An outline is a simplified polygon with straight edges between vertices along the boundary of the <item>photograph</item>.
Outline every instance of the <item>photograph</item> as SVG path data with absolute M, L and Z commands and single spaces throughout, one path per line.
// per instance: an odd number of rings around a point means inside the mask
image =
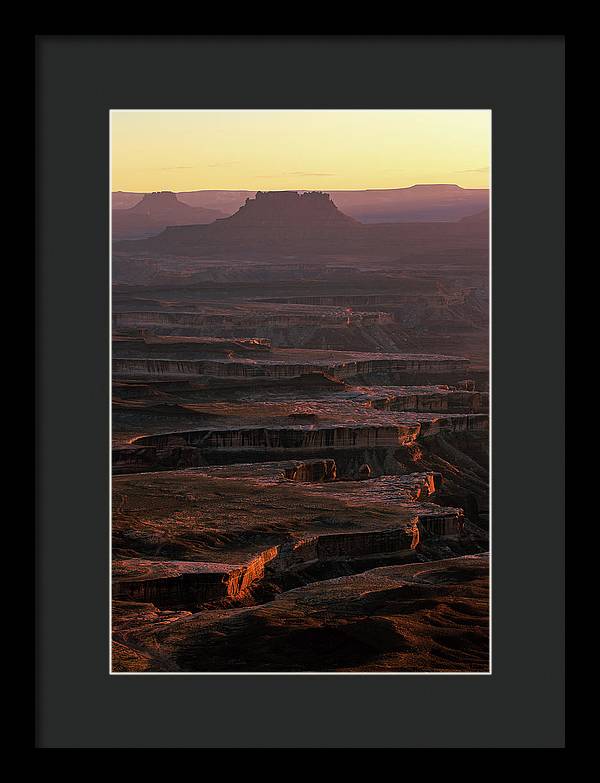
M 492 108 L 451 109 L 111 109 L 109 118 L 110 292 L 110 442 L 110 518 L 106 520 L 111 639 L 107 665 L 110 675 L 218 674 L 489 675 L 493 673 L 491 591 L 493 524 L 490 508 L 491 362 Z

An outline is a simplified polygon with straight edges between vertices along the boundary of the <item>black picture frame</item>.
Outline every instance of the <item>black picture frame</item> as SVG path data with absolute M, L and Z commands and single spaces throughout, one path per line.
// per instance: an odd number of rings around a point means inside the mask
M 564 38 L 556 36 L 46 36 L 36 37 L 37 351 L 36 694 L 36 747 L 85 748 L 395 748 L 564 747 Z M 492 364 L 493 674 L 477 678 L 462 675 L 381 677 L 359 675 L 109 676 L 109 490 L 109 110 L 128 108 L 490 108 L 493 128 L 492 197 Z

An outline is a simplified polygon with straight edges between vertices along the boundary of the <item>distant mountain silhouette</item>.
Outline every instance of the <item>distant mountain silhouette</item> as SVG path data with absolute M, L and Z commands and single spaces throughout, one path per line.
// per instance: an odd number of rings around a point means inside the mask
M 112 209 L 113 239 L 142 238 L 158 234 L 170 225 L 207 224 L 224 215 L 221 211 L 200 207 L 194 207 L 180 201 L 174 192 L 165 191 L 145 194 L 139 202 L 126 209 Z
M 115 242 L 114 247 L 117 252 L 135 252 L 228 258 L 286 258 L 312 259 L 316 256 L 387 257 L 409 257 L 444 253 L 447 257 L 466 258 L 474 252 L 480 255 L 487 253 L 487 225 L 482 221 L 471 223 L 456 222 L 363 224 L 340 212 L 327 193 L 257 192 L 256 198 L 250 199 L 231 217 L 217 220 L 208 225 L 169 226 L 159 235 L 145 240 Z
M 262 192 L 258 191 L 255 198 L 247 198 L 245 204 L 232 216 L 225 219 L 230 226 L 261 227 L 271 227 L 328 228 L 354 225 L 358 222 L 341 212 L 326 193 L 316 192 L 299 193 L 295 191 L 284 191 Z
M 464 189 L 454 184 L 433 184 L 431 185 L 415 185 L 407 188 L 358 191 L 340 191 L 332 193 L 332 198 L 340 209 L 363 222 L 410 222 L 455 221 L 478 210 L 488 207 L 488 189 Z
M 488 189 L 466 189 L 454 184 L 418 184 L 407 188 L 329 191 L 332 200 L 339 209 L 349 216 L 366 223 L 387 222 L 415 222 L 456 221 L 488 207 L 489 193 Z M 189 205 L 219 210 L 226 215 L 231 215 L 243 205 L 248 197 L 253 198 L 257 191 L 202 190 L 178 193 L 179 200 Z M 140 194 L 121 192 L 114 192 L 113 197 L 113 207 L 130 207 L 140 198 Z M 293 192 L 306 192 L 301 190 Z

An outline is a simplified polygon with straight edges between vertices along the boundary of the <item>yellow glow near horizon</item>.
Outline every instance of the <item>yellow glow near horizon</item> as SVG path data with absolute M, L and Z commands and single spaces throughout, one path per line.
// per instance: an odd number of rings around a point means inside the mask
M 352 190 L 405 187 L 417 184 L 456 184 L 466 188 L 489 187 L 491 114 L 488 110 L 440 111 L 370 110 L 323 110 L 141 111 L 112 111 L 112 190 L 143 192 L 163 190 L 181 191 L 211 189 L 248 190 Z

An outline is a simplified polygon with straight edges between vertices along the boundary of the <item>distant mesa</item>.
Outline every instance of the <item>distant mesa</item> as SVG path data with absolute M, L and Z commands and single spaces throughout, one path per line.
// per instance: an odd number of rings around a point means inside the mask
M 138 214 L 163 214 L 170 211 L 175 212 L 180 211 L 182 207 L 187 211 L 189 206 L 179 201 L 175 193 L 170 191 L 160 191 L 144 194 L 143 199 L 127 210 L 131 213 Z
M 341 210 L 365 223 L 398 222 L 453 222 L 487 207 L 489 194 L 487 189 L 465 189 L 455 184 L 418 184 L 406 188 L 359 191 L 341 191 L 332 193 L 332 198 Z
M 340 211 L 333 202 L 329 194 L 322 192 L 313 192 L 279 191 L 263 192 L 259 191 L 254 198 L 247 198 L 244 205 L 226 221 L 233 226 L 261 227 L 278 226 L 341 226 L 356 225 L 357 221 Z
M 346 215 L 337 208 L 327 193 L 319 192 L 274 191 L 266 192 L 259 191 L 254 198 L 247 198 L 237 212 L 229 217 L 219 219 L 208 225 L 191 224 L 181 225 L 169 225 L 160 235 L 136 241 L 116 242 L 116 250 L 143 250 L 172 253 L 197 254 L 213 253 L 218 257 L 232 253 L 239 256 L 261 256 L 276 253 L 292 254 L 310 252 L 319 254 L 324 251 L 329 252 L 353 239 L 352 235 L 365 229 L 361 223 Z
M 255 198 L 248 198 L 234 215 L 203 225 L 196 224 L 170 225 L 159 235 L 135 241 L 114 242 L 116 252 L 137 252 L 221 258 L 253 258 L 272 259 L 283 256 L 309 260 L 319 256 L 373 257 L 401 258 L 444 253 L 448 259 L 470 257 L 476 252 L 483 260 L 487 254 L 487 226 L 482 220 L 471 223 L 452 222 L 364 224 L 347 215 L 337 207 L 329 194 L 321 192 L 276 191 L 264 192 L 258 191 Z
M 414 190 L 427 191 L 431 192 L 435 190 L 442 191 L 461 191 L 464 189 L 459 186 L 455 184 L 447 183 L 440 184 L 416 184 L 400 190 Z
M 332 201 L 342 213 L 364 223 L 433 222 L 455 222 L 466 216 L 472 215 L 488 207 L 489 193 L 487 188 L 464 189 L 457 184 L 418 184 L 402 188 L 351 190 L 328 190 Z M 255 197 L 257 191 L 233 190 L 199 190 L 176 193 L 178 200 L 190 206 L 221 211 L 220 217 L 232 215 L 243 206 L 247 199 Z M 128 208 L 139 202 L 142 194 L 118 191 L 113 193 L 113 208 Z M 291 192 L 302 193 L 307 191 L 299 190 Z
M 146 193 L 137 204 L 125 209 L 112 209 L 113 239 L 131 239 L 144 238 L 159 234 L 169 225 L 207 224 L 225 215 L 217 210 L 191 206 L 180 201 L 175 193 L 169 191 Z

